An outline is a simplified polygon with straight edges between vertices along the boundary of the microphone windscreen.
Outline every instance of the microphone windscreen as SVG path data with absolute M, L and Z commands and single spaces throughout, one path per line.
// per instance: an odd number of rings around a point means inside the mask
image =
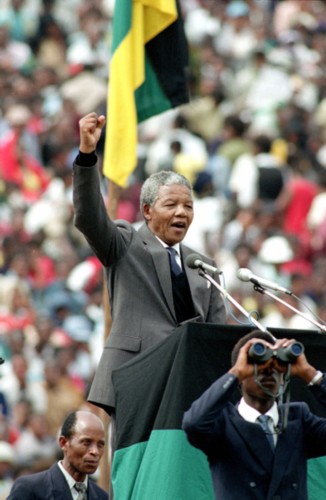
M 247 282 L 251 280 L 252 274 L 250 270 L 246 268 L 239 268 L 237 272 L 237 277 L 242 281 Z
M 198 268 L 198 265 L 195 264 L 196 261 L 202 261 L 201 257 L 197 254 L 193 253 L 194 254 L 189 254 L 186 258 L 186 265 L 190 268 L 194 269 Z

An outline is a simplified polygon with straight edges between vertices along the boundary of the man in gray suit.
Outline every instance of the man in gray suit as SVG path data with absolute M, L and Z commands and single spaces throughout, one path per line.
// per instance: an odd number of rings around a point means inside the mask
M 222 324 L 226 318 L 220 293 L 204 279 L 198 276 L 198 270 L 187 268 L 184 264 L 186 257 L 193 251 L 181 243 L 193 219 L 192 187 L 186 178 L 173 172 L 160 172 L 149 177 L 142 187 L 140 205 L 145 222 L 137 231 L 130 223 L 121 220 L 113 222 L 109 217 L 100 190 L 100 182 L 97 164 L 96 146 L 100 138 L 106 118 L 93 112 L 80 119 L 80 149 L 73 168 L 73 196 L 75 212 L 75 225 L 83 233 L 94 252 L 105 268 L 110 302 L 112 321 L 111 329 L 89 393 L 89 401 L 103 408 L 111 415 L 114 410 L 114 394 L 111 378 L 112 371 L 172 334 L 178 325 L 189 320 Z M 175 249 L 180 272 L 170 269 L 169 252 L 165 247 L 171 247 Z M 201 255 L 202 260 L 212 265 L 213 261 Z
M 63 460 L 54 464 L 47 470 L 33 474 L 20 476 L 14 483 L 7 500 L 108 500 L 108 494 L 97 485 L 89 476 L 95 473 L 98 467 L 105 448 L 105 432 L 103 424 L 99 417 L 89 411 L 78 411 L 70 414 L 63 423 L 59 439 L 59 445 L 63 452 Z

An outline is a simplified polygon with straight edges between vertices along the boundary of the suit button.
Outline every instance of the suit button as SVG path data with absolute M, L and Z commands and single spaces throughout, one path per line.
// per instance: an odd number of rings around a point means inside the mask
M 251 488 L 255 488 L 256 487 L 256 483 L 252 481 L 249 483 L 249 485 Z
M 296 483 L 292 483 L 292 487 L 293 489 L 297 489 L 298 488 L 298 484 Z

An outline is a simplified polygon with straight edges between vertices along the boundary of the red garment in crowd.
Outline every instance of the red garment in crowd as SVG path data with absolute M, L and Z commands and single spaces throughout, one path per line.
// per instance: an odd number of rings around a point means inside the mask
M 25 328 L 34 324 L 35 322 L 35 313 L 27 310 L 26 311 L 22 311 L 18 313 L 0 311 L 0 334 L 4 334 L 12 332 L 18 330 L 25 330 Z
M 301 178 L 295 178 L 288 183 L 287 190 L 291 193 L 291 198 L 287 206 L 284 211 L 283 222 L 283 229 L 285 233 L 298 235 L 300 237 L 308 232 L 306 221 L 311 204 L 314 198 L 319 191 L 317 185 L 311 181 Z
M 11 183 L 19 188 L 26 201 L 32 202 L 38 200 L 40 196 L 46 189 L 50 181 L 50 177 L 37 159 L 28 154 L 19 144 L 19 136 L 15 131 L 10 130 L 0 144 L 0 177 L 7 183 Z
M 311 249 L 311 233 L 307 223 L 307 218 L 313 199 L 319 192 L 318 186 L 314 183 L 303 178 L 295 178 L 291 181 L 290 181 L 287 187 L 290 193 L 290 200 L 284 211 L 283 218 L 283 230 L 286 235 L 295 235 L 301 248 L 301 254 L 304 258 L 309 260 Z
M 33 289 L 37 290 L 41 290 L 52 284 L 56 277 L 56 272 L 55 265 L 52 259 L 46 255 L 41 255 L 36 257 L 33 268 L 30 267 L 28 274 L 29 281 Z

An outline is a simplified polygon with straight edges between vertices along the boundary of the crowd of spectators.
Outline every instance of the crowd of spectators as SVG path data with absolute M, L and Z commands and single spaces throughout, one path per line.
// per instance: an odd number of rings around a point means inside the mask
M 141 220 L 138 205 L 139 187 L 149 174 L 160 169 L 173 169 L 187 176 L 194 186 L 195 218 L 185 240 L 190 246 L 215 258 L 228 291 L 249 311 L 255 311 L 266 326 L 291 328 L 312 328 L 311 324 L 290 309 L 253 290 L 252 285 L 238 281 L 236 273 L 241 266 L 290 288 L 296 296 L 288 299 L 294 307 L 326 320 L 326 102 L 326 4 L 320 0 L 180 0 L 190 52 L 189 77 L 190 103 L 150 119 L 139 126 L 138 165 L 119 203 L 118 216 L 136 224 Z M 113 8 L 114 0 L 1 0 L 0 12 L 0 355 L 5 361 L 0 367 L 0 498 L 4 498 L 14 477 L 26 470 L 38 470 L 55 458 L 58 427 L 67 413 L 83 406 L 102 349 L 105 320 L 102 289 L 102 271 L 81 234 L 74 228 L 71 192 L 71 169 L 78 146 L 78 119 L 90 110 L 105 114 L 108 81 Z M 231 308 L 229 323 L 244 321 L 239 312 Z M 103 194 L 107 194 L 107 180 L 103 177 Z M 98 155 L 103 155 L 103 142 Z

